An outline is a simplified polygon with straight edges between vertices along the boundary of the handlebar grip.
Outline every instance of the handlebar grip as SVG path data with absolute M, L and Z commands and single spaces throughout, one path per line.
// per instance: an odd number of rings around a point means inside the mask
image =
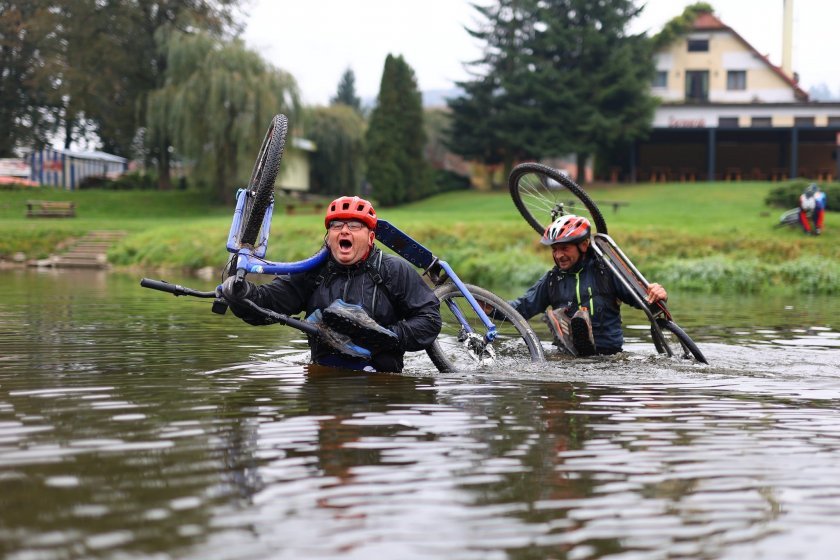
M 216 291 L 199 291 L 176 284 L 172 284 L 164 281 L 146 278 L 142 278 L 140 283 L 141 287 L 148 288 L 170 293 L 176 296 L 190 296 L 202 298 L 216 298 Z
M 175 294 L 183 292 L 183 288 L 177 284 L 173 284 L 163 281 L 146 278 L 142 278 L 140 282 L 141 287 L 153 289 Z

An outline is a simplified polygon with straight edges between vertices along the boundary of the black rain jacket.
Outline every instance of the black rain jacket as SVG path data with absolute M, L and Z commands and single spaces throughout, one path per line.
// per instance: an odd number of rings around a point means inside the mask
M 587 307 L 590 313 L 597 354 L 612 354 L 622 350 L 623 342 L 623 334 L 621 324 L 620 301 L 638 307 L 632 293 L 628 291 L 600 261 L 592 251 L 587 251 L 571 271 L 563 271 L 556 265 L 544 275 L 521 297 L 509 303 L 525 318 L 529 319 L 551 306 L 555 310 L 565 310 L 569 318 L 582 306 Z
M 396 333 L 399 339 L 399 349 L 372 355 L 370 364 L 378 371 L 402 372 L 404 352 L 424 350 L 434 342 L 441 329 L 441 321 L 438 299 L 412 266 L 401 258 L 385 254 L 375 246 L 365 260 L 350 266 L 340 265 L 330 256 L 325 264 L 313 271 L 292 275 L 276 276 L 271 283 L 258 286 L 248 297 L 260 306 L 287 315 L 295 315 L 304 311 L 306 318 L 318 309 L 323 310 L 336 300 L 341 299 L 348 303 L 359 304 L 378 323 Z M 355 361 L 341 355 L 326 344 L 310 337 L 309 342 L 313 362 L 333 365 L 338 361 L 351 362 Z M 254 325 L 266 325 L 266 319 L 246 307 L 233 305 L 231 309 L 235 315 Z

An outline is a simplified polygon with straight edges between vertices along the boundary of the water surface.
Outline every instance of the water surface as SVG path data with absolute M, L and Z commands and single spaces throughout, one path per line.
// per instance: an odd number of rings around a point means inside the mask
M 0 271 L 0 536 L 0 556 L 7 558 L 482 558 L 834 558 L 840 537 L 833 528 L 840 513 L 840 395 L 838 302 L 830 298 L 719 297 L 672 294 L 670 309 L 710 359 L 710 367 L 655 355 L 640 313 L 626 312 L 628 352 L 607 359 L 571 360 L 556 357 L 547 364 L 467 374 L 439 374 L 422 354 L 411 358 L 404 374 L 366 374 L 308 369 L 306 345 L 300 333 L 281 327 L 250 327 L 232 317 L 211 314 L 208 303 L 141 289 L 136 278 L 94 272 Z M 201 290 L 212 284 L 180 279 Z

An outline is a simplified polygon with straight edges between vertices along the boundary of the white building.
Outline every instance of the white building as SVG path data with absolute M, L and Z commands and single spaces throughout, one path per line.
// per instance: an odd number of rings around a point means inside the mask
M 729 179 L 778 180 L 796 176 L 821 181 L 833 180 L 840 176 L 840 103 L 812 102 L 798 85 L 791 67 L 792 0 L 784 2 L 785 25 L 782 66 L 775 66 L 743 37 L 711 13 L 700 13 L 687 32 L 660 49 L 655 56 L 656 72 L 652 93 L 662 100 L 655 113 L 652 133 L 646 141 L 636 143 L 628 162 L 620 170 L 629 180 L 656 181 L 662 180 Z

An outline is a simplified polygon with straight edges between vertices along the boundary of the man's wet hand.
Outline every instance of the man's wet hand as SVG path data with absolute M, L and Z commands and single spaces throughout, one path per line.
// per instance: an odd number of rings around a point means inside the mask
M 651 304 L 655 303 L 659 301 L 666 301 L 668 296 L 666 291 L 659 283 L 653 283 L 648 286 L 647 293 L 646 302 Z

